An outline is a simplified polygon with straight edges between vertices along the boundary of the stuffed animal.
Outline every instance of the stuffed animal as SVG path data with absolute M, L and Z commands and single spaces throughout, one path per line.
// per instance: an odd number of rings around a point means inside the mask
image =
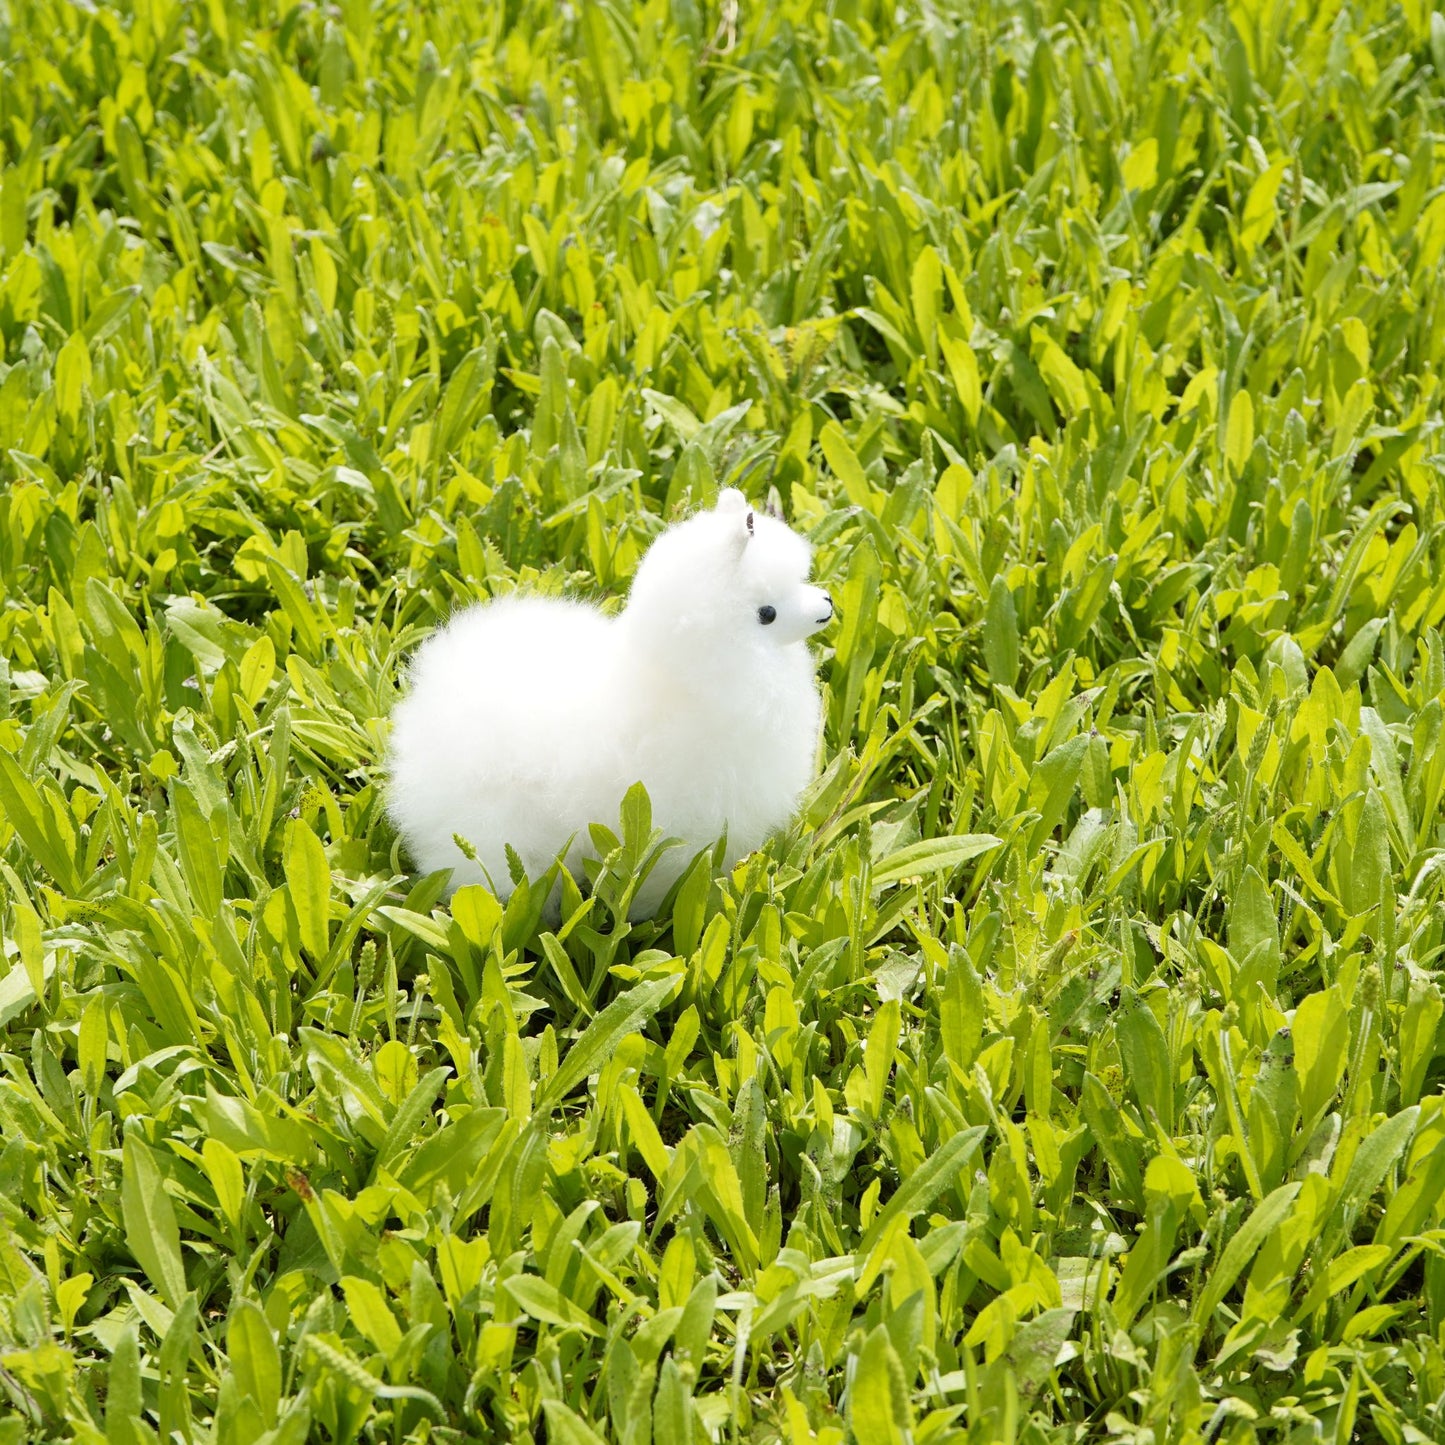
M 451 869 L 451 887 L 483 881 L 502 899 L 513 891 L 505 850 L 509 844 L 535 878 L 566 849 L 565 866 L 580 879 L 584 859 L 595 854 L 587 825 L 600 821 L 615 830 L 622 796 L 639 780 L 649 792 L 655 826 L 685 845 L 665 852 L 633 903 L 633 917 L 651 915 L 692 857 L 726 833 L 729 866 L 789 823 L 813 772 L 820 722 L 820 698 L 808 639 L 834 615 L 829 594 L 809 582 L 811 546 L 780 520 L 750 508 L 740 490 L 725 489 L 715 507 L 668 527 L 643 556 L 623 612 L 613 618 L 580 601 L 516 596 L 463 609 L 419 648 L 411 665 L 409 690 L 393 715 L 388 810 L 421 870 Z M 457 846 L 457 834 L 475 850 L 475 862 Z

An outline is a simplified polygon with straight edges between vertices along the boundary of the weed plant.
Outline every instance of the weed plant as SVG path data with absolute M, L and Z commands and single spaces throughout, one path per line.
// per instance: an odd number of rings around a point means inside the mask
M 1445 19 L 1424 0 L 1017 0 L 736 4 L 696 0 L 358 0 L 276 7 L 253 0 L 2 0 L 0 32 L 0 1442 L 604 1441 L 963 1442 L 1429 1442 L 1445 1437 L 1445 1164 L 1440 971 L 1445 938 L 1445 448 Z M 408 651 L 454 608 L 521 587 L 618 599 L 652 536 L 727 483 L 776 502 L 811 539 L 843 620 L 825 639 L 821 774 L 797 827 L 726 877 L 697 859 L 661 918 L 629 926 L 626 906 L 657 839 L 642 795 L 603 824 L 604 862 L 548 929 L 537 884 L 509 901 L 410 874 L 380 806 L 387 717 Z

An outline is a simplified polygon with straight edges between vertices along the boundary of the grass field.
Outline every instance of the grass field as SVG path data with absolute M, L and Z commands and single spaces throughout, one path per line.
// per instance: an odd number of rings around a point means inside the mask
M 1430 1442 L 1445 1438 L 1445 811 L 1445 18 L 1424 0 L 1082 3 L 342 0 L 336 5 L 0 2 L 0 1440 L 700 1442 Z M 380 806 L 386 720 L 406 654 L 456 605 L 523 587 L 618 599 L 651 537 L 730 482 L 808 531 L 844 621 L 822 636 L 823 770 L 798 827 L 725 877 L 700 860 L 655 924 L 625 922 L 635 872 L 656 839 L 633 798 L 589 894 L 550 932 L 525 887 L 509 903 L 412 875 Z

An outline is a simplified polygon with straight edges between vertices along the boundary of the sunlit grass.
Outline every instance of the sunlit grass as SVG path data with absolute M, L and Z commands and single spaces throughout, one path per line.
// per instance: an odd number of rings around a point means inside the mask
M 1445 1432 L 1445 1154 L 1439 973 L 1445 944 L 1445 592 L 1440 375 L 1445 356 L 1445 21 L 1420 4 L 1076 6 L 594 4 L 85 7 L 15 0 L 0 11 L 0 729 L 0 1441 L 523 1439 L 1058 1442 L 1431 1441 Z M 658 921 L 628 925 L 629 888 L 654 839 L 640 797 L 609 820 L 618 845 L 549 931 L 536 888 L 496 900 L 411 875 L 379 801 L 387 717 L 406 654 L 452 608 L 522 586 L 616 600 L 663 523 L 732 483 L 808 532 L 843 621 L 825 635 L 823 772 L 796 828 L 723 878 L 699 859 Z

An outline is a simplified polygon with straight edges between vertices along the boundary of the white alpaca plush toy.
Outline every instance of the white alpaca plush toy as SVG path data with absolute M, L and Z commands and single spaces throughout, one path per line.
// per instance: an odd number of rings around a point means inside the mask
M 625 610 L 614 619 L 581 602 L 522 596 L 480 604 L 460 612 L 418 649 L 410 668 L 410 691 L 394 712 L 388 808 L 415 862 L 425 871 L 452 868 L 451 887 L 486 881 L 505 898 L 512 890 L 505 849 L 509 844 L 536 878 L 571 841 L 566 866 L 577 877 L 593 850 L 587 824 L 598 821 L 615 830 L 622 796 L 639 780 L 651 796 L 654 825 L 686 846 L 665 852 L 633 904 L 633 917 L 652 914 L 690 859 L 726 831 L 729 866 L 788 823 L 812 774 L 820 720 L 820 701 L 808 639 L 834 612 L 828 593 L 808 582 L 812 548 L 781 521 L 750 509 L 740 490 L 726 489 L 715 507 L 667 528 L 639 565 Z M 476 851 L 479 864 L 464 856 L 453 835 L 464 837 Z

